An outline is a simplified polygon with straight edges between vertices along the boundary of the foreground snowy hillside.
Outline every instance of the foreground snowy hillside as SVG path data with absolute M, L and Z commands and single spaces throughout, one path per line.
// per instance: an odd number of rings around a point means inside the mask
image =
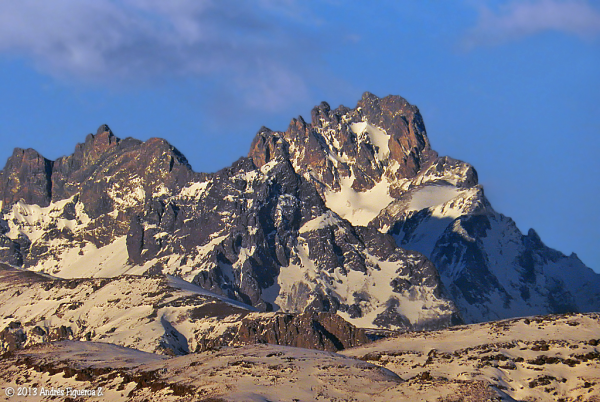
M 5 355 L 0 362 L 0 387 L 17 386 L 44 388 L 103 390 L 105 400 L 118 401 L 297 401 L 360 401 L 373 402 L 406 401 L 454 402 L 465 401 L 598 402 L 600 393 L 600 316 L 596 314 L 535 317 L 458 327 L 441 331 L 408 334 L 348 350 L 340 354 L 266 344 L 237 347 L 227 347 L 191 355 L 168 358 L 102 343 L 70 341 L 40 345 Z M 53 400 L 39 397 L 31 400 Z

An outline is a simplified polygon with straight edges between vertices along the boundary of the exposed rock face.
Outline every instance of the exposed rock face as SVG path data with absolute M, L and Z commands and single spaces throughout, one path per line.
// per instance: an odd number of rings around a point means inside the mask
M 112 277 L 124 274 L 150 275 L 170 274 L 262 311 L 290 313 L 335 313 L 359 327 L 398 329 L 431 329 L 451 325 L 465 319 L 471 322 L 519 315 L 600 310 L 600 278 L 573 256 L 568 258 L 544 246 L 533 231 L 524 237 L 511 220 L 494 211 L 478 183 L 474 167 L 449 157 L 439 157 L 431 148 L 419 110 L 397 95 L 380 98 L 366 92 L 353 110 L 343 106 L 333 110 L 324 102 L 312 110 L 310 124 L 301 117 L 294 119 L 284 133 L 261 128 L 252 143 L 248 156 L 213 174 L 193 173 L 184 156 L 162 139 L 144 141 L 117 138 L 105 124 L 76 147 L 74 154 L 51 162 L 31 150 L 16 150 L 0 175 L 0 194 L 4 203 L 0 220 L 0 261 L 64 277 Z
M 156 193 L 174 192 L 186 184 L 195 176 L 184 156 L 164 140 L 156 138 L 143 142 L 129 138 L 121 140 L 114 135 L 107 125 L 101 125 L 96 135 L 89 134 L 83 144 L 77 144 L 74 154 L 52 161 L 48 160 L 32 149 L 24 150 L 16 149 L 0 174 L 0 189 L 4 206 L 22 199 L 27 204 L 36 204 L 43 208 L 52 201 L 59 201 L 78 195 L 88 215 L 93 219 L 115 210 L 116 207 L 140 207 L 146 198 L 150 198 Z
M 236 317 L 219 317 L 212 320 L 211 329 L 196 336 L 196 352 L 207 350 L 223 346 L 236 346 L 260 343 L 274 344 L 329 351 L 333 352 L 364 344 L 369 342 L 364 330 L 358 329 L 337 315 L 329 313 L 318 313 L 306 312 L 301 314 L 249 314 L 240 319 Z M 223 322 L 232 322 L 226 330 L 222 332 Z
M 190 181 L 194 175 L 187 161 L 183 155 L 164 140 L 156 138 L 143 142 L 129 138 L 123 140 L 117 139 L 107 125 L 102 125 L 96 135 L 87 135 L 85 143 L 77 145 L 73 155 L 55 160 L 52 175 L 52 201 L 58 201 L 78 194 L 85 211 L 90 218 L 95 219 L 116 210 L 120 212 L 131 208 L 139 210 L 145 201 L 161 193 L 170 193 L 178 190 Z
M 45 158 L 36 151 L 32 149 L 24 150 L 17 147 L 10 158 L 9 158 L 5 167 L 0 173 L 0 199 L 3 205 L 8 205 L 22 199 L 29 204 L 37 204 L 43 206 L 47 206 L 51 199 L 51 192 L 52 188 L 51 175 L 53 165 L 52 161 Z
M 34 266 L 41 260 L 56 255 L 55 250 L 48 246 L 48 242 L 57 240 L 73 245 L 89 243 L 101 247 L 128 233 L 130 223 L 135 216 L 143 211 L 145 203 L 160 195 L 176 192 L 192 180 L 204 176 L 193 172 L 184 156 L 164 140 L 155 138 L 143 142 L 129 138 L 122 140 L 118 139 L 106 125 L 101 125 L 96 135 L 87 135 L 85 143 L 77 145 L 74 154 L 51 162 L 32 150 L 23 151 L 17 149 L 0 175 L 0 192 L 3 196 L 3 206 L 8 207 L 23 199 L 24 205 L 19 214 L 23 213 L 31 219 L 40 212 L 24 206 L 34 204 L 40 207 L 47 207 L 51 201 L 60 205 L 60 215 L 54 218 L 72 221 L 68 228 L 56 228 L 56 222 L 51 224 L 39 239 L 28 237 L 20 238 L 20 234 L 5 236 L 11 230 L 8 224 L 4 223 L 4 230 L 0 230 L 0 242 L 6 244 L 1 253 L 6 256 L 3 261 L 16 265 Z M 82 226 L 82 230 L 73 230 L 73 225 Z

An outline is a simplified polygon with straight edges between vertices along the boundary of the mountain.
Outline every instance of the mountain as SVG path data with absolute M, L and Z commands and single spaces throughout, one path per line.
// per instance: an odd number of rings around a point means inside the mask
M 600 310 L 600 277 L 574 256 L 568 257 L 545 246 L 533 230 L 523 236 L 511 220 L 493 210 L 478 182 L 476 170 L 466 163 L 433 152 L 419 110 L 399 96 L 378 97 L 366 92 L 353 110 L 343 106 L 333 110 L 325 102 L 313 109 L 310 124 L 301 117 L 292 120 L 286 132 L 260 128 L 246 157 L 215 173 L 194 173 L 183 154 L 163 140 L 154 138 L 144 142 L 117 138 L 105 124 L 77 145 L 73 154 L 50 162 L 34 150 L 16 149 L 0 174 L 0 262 L 62 278 L 119 278 L 123 275 L 171 275 L 192 283 L 220 297 L 243 303 L 262 312 L 297 313 L 333 312 L 358 327 L 414 330 L 440 328 L 463 322 L 477 322 L 521 315 Z

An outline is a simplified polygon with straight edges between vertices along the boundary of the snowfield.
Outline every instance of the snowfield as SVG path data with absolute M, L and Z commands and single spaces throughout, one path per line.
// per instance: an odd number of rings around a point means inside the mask
M 382 211 L 393 199 L 389 194 L 389 182 L 383 180 L 367 191 L 358 192 L 351 187 L 355 180 L 354 176 L 341 178 L 340 183 L 341 190 L 337 192 L 331 191 L 327 191 L 324 196 L 327 207 L 343 218 L 355 225 L 365 226 Z
M 224 315 L 236 312 L 250 313 L 254 308 L 214 294 L 177 278 L 161 276 L 147 277 L 129 275 L 112 278 L 98 278 L 65 280 L 0 265 L 0 350 L 5 351 L 48 341 L 65 339 L 88 340 L 118 344 L 149 352 L 178 354 L 187 353 L 195 347 L 195 331 L 206 330 L 207 323 L 196 318 L 200 311 L 210 310 Z

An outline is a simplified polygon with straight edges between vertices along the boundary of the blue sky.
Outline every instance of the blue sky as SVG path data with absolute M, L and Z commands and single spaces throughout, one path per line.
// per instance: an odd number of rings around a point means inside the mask
M 579 0 L 465 1 L 420 0 L 371 2 L 271 0 L 242 1 L 160 0 L 34 1 L 0 2 L 0 82 L 1 162 L 10 156 L 14 147 L 34 148 L 50 159 L 72 153 L 77 142 L 106 122 L 119 137 L 164 137 L 186 155 L 196 171 L 216 171 L 246 153 L 254 135 L 262 125 L 284 131 L 293 116 L 310 116 L 310 109 L 324 100 L 333 105 L 354 106 L 365 90 L 380 96 L 397 93 L 420 108 L 434 150 L 473 164 L 494 208 L 514 219 L 523 232 L 533 226 L 546 244 L 568 254 L 574 251 L 588 265 L 600 273 L 600 180 L 600 2 Z

